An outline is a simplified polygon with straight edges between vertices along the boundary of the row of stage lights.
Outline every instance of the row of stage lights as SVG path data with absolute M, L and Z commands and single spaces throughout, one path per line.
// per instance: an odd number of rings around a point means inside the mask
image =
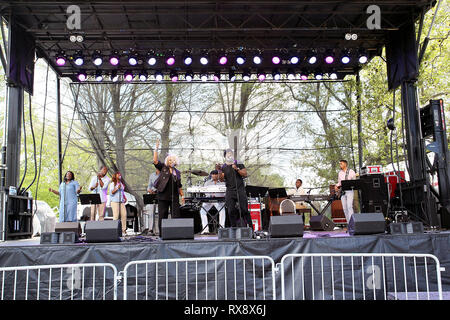
M 155 66 L 159 59 L 164 59 L 164 63 L 170 67 L 174 66 L 177 60 L 176 56 L 171 53 L 164 55 L 157 55 L 150 51 L 143 57 L 135 53 L 127 54 L 129 66 L 135 66 L 145 61 L 150 66 Z M 345 65 L 349 64 L 356 55 L 359 64 L 364 64 L 368 62 L 368 56 L 364 50 L 358 50 L 357 54 L 352 54 L 347 50 L 343 50 L 339 55 L 335 55 L 332 50 L 327 50 L 322 57 L 324 62 L 328 65 L 335 63 L 337 59 L 340 59 L 341 63 Z M 304 59 L 308 64 L 313 65 L 317 64 L 321 57 L 313 51 L 309 51 L 304 57 L 297 54 L 281 55 L 273 55 L 271 61 L 273 65 L 286 64 L 297 65 Z M 106 58 L 112 66 L 119 66 L 121 57 L 118 51 L 114 51 L 111 55 L 105 56 L 97 49 L 91 57 L 92 63 L 97 67 L 101 66 Z M 74 55 L 70 57 L 73 61 L 75 65 L 80 67 L 85 64 L 86 58 L 81 51 L 77 51 Z M 234 64 L 230 60 L 231 56 L 227 54 L 218 54 L 217 59 L 218 65 L 225 66 L 228 64 Z M 60 51 L 55 57 L 57 66 L 63 66 L 67 63 L 68 58 L 64 51 Z M 197 58 L 201 65 L 206 66 L 210 64 L 212 58 L 210 54 L 205 51 Z M 248 60 L 246 54 L 242 52 L 235 55 L 234 60 L 237 65 L 244 65 Z M 190 66 L 194 61 L 194 56 L 187 51 L 182 56 L 182 61 L 185 66 Z M 263 61 L 263 56 L 259 53 L 251 55 L 251 60 L 255 66 L 260 65 Z
M 139 81 L 149 81 L 153 80 L 159 82 L 164 80 L 168 80 L 175 82 L 182 80 L 189 82 L 198 80 L 203 82 L 212 81 L 216 82 L 221 81 L 232 81 L 239 80 L 248 81 L 256 79 L 261 82 L 267 79 L 278 81 L 283 80 L 287 80 L 291 81 L 296 80 L 322 80 L 326 79 L 333 80 L 338 80 L 338 74 L 333 71 L 325 74 L 317 70 L 314 74 L 309 75 L 305 72 L 298 73 L 291 69 L 284 74 L 275 69 L 271 74 L 267 74 L 261 71 L 256 74 L 252 74 L 249 70 L 240 73 L 230 70 L 227 75 L 219 72 L 212 74 L 205 72 L 199 74 L 195 74 L 191 71 L 181 74 L 174 70 L 172 70 L 166 77 L 162 71 L 156 71 L 153 75 L 149 75 L 145 70 L 141 71 L 138 75 L 129 70 L 122 75 L 121 75 L 114 69 L 109 75 L 109 80 L 113 82 L 117 82 L 121 80 L 121 76 L 124 81 L 129 82 L 133 81 L 137 75 Z M 103 73 L 100 69 L 95 72 L 94 80 L 99 82 L 104 81 L 108 74 Z M 80 71 L 77 75 L 77 79 L 81 82 L 88 80 L 88 74 L 84 71 Z

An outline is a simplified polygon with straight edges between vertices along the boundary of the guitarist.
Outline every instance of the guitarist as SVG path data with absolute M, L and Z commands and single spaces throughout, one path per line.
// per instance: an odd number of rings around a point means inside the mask
M 341 188 L 342 188 L 341 183 L 344 180 L 352 180 L 356 179 L 356 175 L 354 170 L 348 168 L 348 162 L 345 160 L 340 160 L 339 162 L 340 170 L 338 174 L 338 181 L 335 187 L 336 194 L 341 196 L 341 199 L 344 213 L 348 224 L 350 219 L 354 212 L 353 205 L 354 193 L 352 190 L 342 191 Z

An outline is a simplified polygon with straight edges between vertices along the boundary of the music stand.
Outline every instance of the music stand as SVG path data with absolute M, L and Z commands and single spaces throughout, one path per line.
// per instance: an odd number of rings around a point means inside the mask
M 157 198 L 157 194 L 144 194 L 143 197 L 144 204 L 157 204 L 158 202 Z
M 271 188 L 273 189 L 268 189 L 269 197 L 272 198 L 287 198 L 287 194 L 285 188 Z
M 79 194 L 80 203 L 83 205 L 88 205 L 101 204 L 101 201 L 100 194 Z
M 358 190 L 362 189 L 363 185 L 362 187 L 363 182 L 360 180 L 342 180 L 341 182 L 342 190 Z
M 263 187 L 247 185 L 245 188 L 246 188 L 246 192 L 247 196 L 248 197 L 252 198 L 253 197 L 263 198 L 266 194 L 269 188 L 267 187 Z
M 145 205 L 151 204 L 155 205 L 158 203 L 157 194 L 144 194 L 143 197 L 143 201 Z M 156 234 L 156 230 L 155 230 L 158 225 L 156 222 L 156 208 L 157 207 L 153 206 L 153 213 L 152 211 L 153 217 L 153 226 L 151 226 L 152 229 L 154 234 Z M 159 218 L 159 211 L 158 213 L 158 220 Z M 158 232 L 159 234 L 159 229 Z

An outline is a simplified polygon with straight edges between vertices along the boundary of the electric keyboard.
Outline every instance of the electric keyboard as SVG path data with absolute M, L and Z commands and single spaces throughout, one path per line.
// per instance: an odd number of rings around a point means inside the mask
M 332 199 L 333 197 L 332 195 L 319 194 L 315 194 L 311 195 L 304 195 L 292 196 L 288 198 L 295 202 L 299 202 L 322 201 L 328 201 Z

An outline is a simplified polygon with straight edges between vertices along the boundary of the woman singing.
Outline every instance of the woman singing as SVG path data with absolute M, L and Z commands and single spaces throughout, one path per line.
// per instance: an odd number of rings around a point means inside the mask
M 124 235 L 126 235 L 126 224 L 127 214 L 126 210 L 125 203 L 127 199 L 124 193 L 124 186 L 121 179 L 122 178 L 120 172 L 115 172 L 112 177 L 109 189 L 110 196 L 111 206 L 113 213 L 113 220 L 121 219 L 122 233 Z
M 179 194 L 182 198 L 182 202 L 184 202 L 184 198 L 182 188 L 180 171 L 175 168 L 178 163 L 178 158 L 173 155 L 168 155 L 163 164 L 158 159 L 159 140 L 157 140 L 156 147 L 154 151 L 154 157 L 153 161 L 156 168 L 161 172 L 155 184 L 157 190 L 159 219 L 158 223 L 160 232 L 162 234 L 161 224 L 163 219 L 168 219 L 169 207 L 170 207 L 172 218 L 178 218 L 180 214 Z
M 59 196 L 60 196 L 59 213 L 59 222 L 77 222 L 77 204 L 78 200 L 77 196 L 81 191 L 82 188 L 75 179 L 73 172 L 69 171 L 64 175 L 64 181 L 60 185 L 58 191 L 51 188 L 49 188 L 49 191 Z

